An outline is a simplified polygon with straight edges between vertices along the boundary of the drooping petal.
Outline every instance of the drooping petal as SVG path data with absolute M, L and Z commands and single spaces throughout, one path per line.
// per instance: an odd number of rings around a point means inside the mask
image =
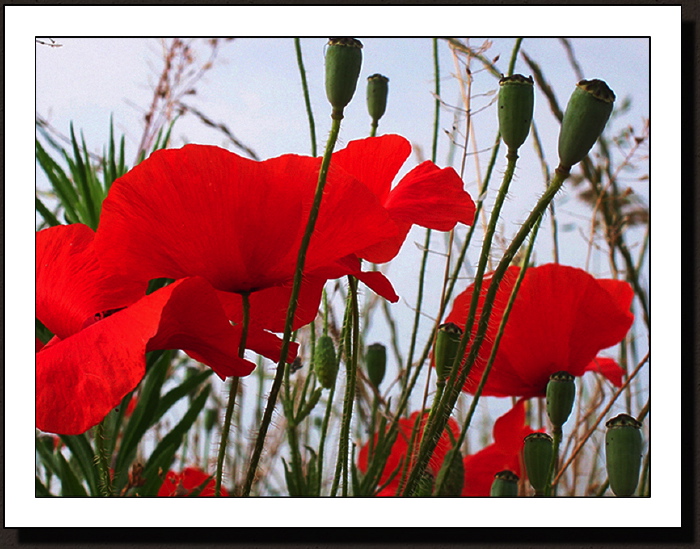
M 475 205 L 469 194 L 464 191 L 462 181 L 453 168 L 439 168 L 430 161 L 425 161 L 409 172 L 392 191 L 384 204 L 394 220 L 420 225 L 424 227 L 441 231 L 450 231 L 458 222 L 468 225 L 474 223 Z
M 584 371 L 588 372 L 589 371 L 599 373 L 609 380 L 615 387 L 621 387 L 623 382 L 623 378 L 626 374 L 625 370 L 620 367 L 618 363 L 614 359 L 606 357 L 599 356 L 594 359 L 585 367 Z
M 179 280 L 143 298 L 133 305 L 115 313 L 62 340 L 55 338 L 36 354 L 36 426 L 43 431 L 65 434 L 80 434 L 98 423 L 139 383 L 145 372 L 145 354 L 147 350 L 171 348 L 195 348 L 213 368 L 228 375 L 248 375 L 255 365 L 238 357 L 237 348 L 240 332 L 227 321 L 213 290 L 204 279 Z
M 53 333 L 61 338 L 65 338 L 79 331 L 96 314 L 123 308 L 133 303 L 145 294 L 146 285 L 122 279 L 101 267 L 93 247 L 94 231 L 86 225 L 75 224 L 47 228 L 36 233 L 36 317 Z

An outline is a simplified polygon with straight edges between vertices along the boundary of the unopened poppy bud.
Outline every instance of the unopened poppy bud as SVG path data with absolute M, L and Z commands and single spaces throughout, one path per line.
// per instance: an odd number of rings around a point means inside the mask
M 612 112 L 615 95 L 605 82 L 597 79 L 591 80 L 581 80 L 572 94 L 563 117 L 558 144 L 558 149 L 560 162 L 559 171 L 568 172 L 573 165 L 583 160 L 601 134 Z
M 490 494 L 491 497 L 517 497 L 518 493 L 518 486 L 519 478 L 514 472 L 507 470 L 498 472 L 494 476 L 494 480 L 491 487 Z
M 338 370 L 338 364 L 336 358 L 335 346 L 331 337 L 326 335 L 322 335 L 317 339 L 314 352 L 314 370 L 318 380 L 322 387 L 326 388 L 330 388 L 334 385 Z
M 440 471 L 438 478 L 443 474 L 445 478 L 441 480 L 439 491 L 436 495 L 446 497 L 457 497 L 461 496 L 464 482 L 464 465 L 463 458 L 458 448 L 454 448 L 447 453 L 442 469 L 445 469 Z
M 549 481 L 549 473 L 551 461 L 553 457 L 553 441 L 552 437 L 545 433 L 538 432 L 528 435 L 524 440 L 523 456 L 529 481 L 538 496 L 544 494 L 546 488 Z
M 631 496 L 635 492 L 638 483 L 641 463 L 642 449 L 641 423 L 633 417 L 626 414 L 621 414 L 607 421 L 606 444 L 606 464 L 610 486 L 616 496 Z
M 217 410 L 213 409 L 206 409 L 204 416 L 204 425 L 206 432 L 210 432 L 213 428 L 218 418 L 218 414 Z
M 450 369 L 456 358 L 460 340 L 463 332 L 459 326 L 453 323 L 449 322 L 439 326 L 436 338 L 434 353 L 435 363 L 438 381 L 444 381 L 449 374 Z
M 529 133 L 532 121 L 534 106 L 534 85 L 532 77 L 528 77 L 518 74 L 504 77 L 499 81 L 498 109 L 499 129 L 503 140 L 511 151 L 515 151 L 523 144 Z
M 332 119 L 342 119 L 343 111 L 354 95 L 362 64 L 362 42 L 353 38 L 330 38 L 328 44 L 325 57 L 325 81 L 327 97 L 333 108 L 332 113 Z
M 546 390 L 546 401 L 547 413 L 552 424 L 556 429 L 560 429 L 567 420 L 571 412 L 575 398 L 575 377 L 564 370 L 551 375 Z
M 381 74 L 375 74 L 368 77 L 367 92 L 367 104 L 369 115 L 375 123 L 385 114 L 388 95 L 388 85 L 389 79 Z
M 386 347 L 380 343 L 374 343 L 368 347 L 366 354 L 366 366 L 369 379 L 373 386 L 378 389 L 384 377 L 386 369 Z

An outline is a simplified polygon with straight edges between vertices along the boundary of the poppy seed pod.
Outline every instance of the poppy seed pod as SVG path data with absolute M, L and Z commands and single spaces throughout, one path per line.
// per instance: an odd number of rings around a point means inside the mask
M 611 490 L 618 496 L 631 496 L 635 492 L 638 483 L 641 463 L 642 449 L 641 423 L 631 416 L 623 413 L 606 422 L 606 464 Z
M 362 42 L 353 38 L 330 38 L 328 44 L 325 57 L 325 83 L 327 97 L 333 108 L 332 119 L 342 119 L 343 111 L 354 95 L 362 64 Z
M 549 481 L 549 472 L 551 461 L 553 457 L 553 441 L 552 437 L 545 433 L 538 432 L 528 435 L 524 440 L 524 444 L 523 455 L 529 481 L 538 496 L 543 494 Z
M 438 381 L 445 380 L 449 374 L 450 369 L 455 359 L 463 331 L 459 326 L 451 322 L 448 322 L 441 325 L 438 329 L 435 345 L 434 354 L 436 371 L 438 377 Z
M 575 398 L 575 393 L 576 389 L 575 385 L 574 376 L 564 371 L 560 371 L 551 375 L 546 390 L 546 405 L 547 413 L 551 422 L 555 429 L 560 429 L 567 420 L 571 412 Z
M 564 114 L 560 131 L 558 145 L 560 163 L 559 170 L 568 172 L 573 165 L 583 160 L 601 134 L 612 112 L 615 99 L 615 94 L 604 81 L 596 79 L 590 80 L 581 80 L 572 94 Z
M 491 487 L 490 496 L 493 497 L 517 497 L 518 493 L 518 484 L 519 478 L 514 472 L 507 470 L 498 472 L 494 476 L 494 480 Z
M 366 366 L 369 379 L 373 386 L 378 389 L 384 377 L 386 368 L 386 347 L 380 343 L 374 343 L 368 347 L 366 354 Z
M 499 129 L 503 140 L 511 151 L 515 151 L 523 144 L 529 133 L 533 117 L 534 103 L 534 85 L 532 77 L 517 74 L 504 77 L 499 81 L 498 109 Z
M 335 346 L 331 337 L 326 335 L 322 335 L 317 339 L 314 351 L 314 371 L 322 387 L 327 388 L 331 388 L 334 384 L 337 376 L 338 368 L 338 364 L 336 358 Z
M 375 74 L 368 77 L 367 90 L 367 104 L 369 115 L 375 123 L 385 114 L 388 95 L 388 85 L 389 79 L 381 74 Z

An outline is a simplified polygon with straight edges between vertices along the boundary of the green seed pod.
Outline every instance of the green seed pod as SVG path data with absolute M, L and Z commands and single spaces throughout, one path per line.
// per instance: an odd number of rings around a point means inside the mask
M 368 347 L 366 354 L 366 366 L 369 379 L 373 386 L 378 389 L 384 377 L 386 369 L 386 347 L 380 343 L 374 343 Z
M 434 350 L 434 354 L 436 370 L 439 382 L 444 380 L 448 377 L 450 369 L 455 359 L 463 331 L 459 326 L 450 322 L 441 325 L 438 329 Z
M 551 422 L 555 429 L 560 429 L 567 420 L 571 412 L 575 398 L 576 389 L 574 376 L 564 371 L 560 371 L 551 375 L 546 390 L 546 399 L 547 413 Z
M 560 163 L 559 170 L 568 172 L 573 165 L 583 160 L 601 134 L 612 112 L 615 95 L 605 82 L 597 79 L 591 80 L 581 80 L 572 94 L 564 114 L 559 136 L 558 147 Z
M 518 487 L 519 477 L 514 473 L 508 470 L 504 470 L 495 474 L 490 493 L 490 497 L 518 497 Z
M 385 114 L 388 95 L 388 85 L 389 79 L 381 74 L 375 74 L 368 77 L 367 92 L 367 104 L 369 115 L 375 123 Z
M 453 448 L 446 456 L 444 463 L 437 479 L 444 475 L 444 477 L 441 481 L 439 492 L 434 495 L 445 497 L 461 497 L 464 481 L 464 465 L 463 458 L 458 448 Z
M 524 440 L 524 447 L 523 454 L 529 482 L 535 490 L 536 494 L 540 495 L 543 494 L 549 481 L 549 472 L 551 461 L 553 458 L 553 441 L 552 437 L 544 433 L 539 432 L 528 435 Z
M 333 119 L 342 119 L 343 111 L 354 95 L 362 64 L 362 42 L 353 38 L 330 38 L 328 44 L 325 57 L 325 81 L 327 97 L 333 108 L 332 115 Z
M 529 133 L 533 117 L 534 103 L 534 85 L 532 77 L 516 74 L 511 76 L 503 77 L 499 82 L 498 110 L 499 128 L 503 140 L 511 151 L 515 151 L 523 144 Z
M 314 352 L 314 370 L 321 386 L 325 388 L 330 388 L 334 385 L 338 370 L 338 364 L 336 358 L 335 346 L 331 337 L 326 335 L 322 335 L 317 339 Z
M 637 487 L 640 471 L 642 452 L 642 444 L 641 423 L 631 416 L 623 413 L 607 421 L 606 444 L 606 464 L 611 490 L 618 496 L 629 496 L 633 495 Z

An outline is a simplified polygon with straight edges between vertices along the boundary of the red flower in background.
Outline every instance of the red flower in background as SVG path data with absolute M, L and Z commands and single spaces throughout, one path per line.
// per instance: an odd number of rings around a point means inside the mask
M 157 495 L 159 497 L 187 497 L 196 489 L 206 482 L 207 478 L 211 479 L 199 494 L 199 497 L 215 497 L 215 482 L 213 478 L 200 469 L 195 467 L 188 467 L 179 473 L 172 471 L 168 472 L 161 486 Z M 226 489 L 222 485 L 221 490 L 221 496 L 228 497 L 229 495 Z
M 615 280 L 597 279 L 580 269 L 554 264 L 529 268 L 524 277 L 508 319 L 483 395 L 536 397 L 544 396 L 549 376 L 558 371 L 566 371 L 575 376 L 580 376 L 587 371 L 598 371 L 619 387 L 624 372 L 612 359 L 596 358 L 597 352 L 621 342 L 634 320 L 630 308 L 634 292 L 628 283 Z M 478 356 L 463 389 L 472 394 L 477 388 L 492 348 L 502 316 L 520 269 L 510 266 L 499 286 L 485 339 Z M 473 291 L 472 285 L 465 292 L 455 298 L 452 310 L 445 320 L 464 328 Z M 483 280 L 476 318 L 478 323 L 486 292 L 490 285 L 490 277 Z
M 412 434 L 420 413 L 415 411 L 409 418 L 403 418 L 399 419 L 398 431 L 396 439 L 392 447 L 379 481 L 378 486 L 382 486 L 392 475 L 394 471 L 398 471 L 389 484 L 379 492 L 377 496 L 395 496 L 408 461 L 408 449 Z M 439 473 L 445 458 L 452 446 L 450 435 L 446 429 L 442 435 L 430 459 L 427 469 L 435 476 Z M 417 459 L 420 444 L 428 417 L 428 412 L 425 412 L 421 419 L 412 449 L 411 464 Z M 367 471 L 370 458 L 370 445 L 368 441 L 360 450 L 358 457 L 358 468 L 363 472 Z M 460 435 L 460 429 L 456 422 L 450 418 L 447 427 L 455 439 Z M 373 445 L 375 447 L 379 437 L 375 433 Z
M 77 224 L 46 229 L 36 233 L 36 316 L 55 336 L 44 347 L 37 344 L 36 365 L 36 427 L 44 431 L 65 434 L 80 434 L 98 423 L 139 383 L 145 372 L 147 351 L 162 349 L 183 349 L 195 355 L 222 376 L 250 374 L 255 365 L 238 357 L 240 330 L 228 321 L 214 290 L 204 279 L 197 277 L 180 280 L 147 296 L 139 284 L 133 284 L 103 269 L 99 263 L 93 247 L 94 232 L 88 226 Z
M 493 436 L 494 442 L 475 454 L 465 456 L 463 461 L 465 476 L 462 497 L 489 497 L 495 473 L 508 469 L 520 477 L 525 472 L 521 467 L 521 454 L 524 443 L 524 438 L 535 431 L 525 424 L 525 401 L 520 399 L 511 410 L 496 420 L 493 430 Z
M 114 183 L 104 204 L 95 245 L 105 266 L 124 276 L 144 282 L 154 278 L 205 277 L 217 290 L 231 321 L 240 321 L 240 293 L 251 292 L 251 328 L 282 332 L 299 248 L 313 200 L 321 159 L 288 154 L 258 163 L 213 146 L 189 145 L 181 149 L 158 151 Z M 393 192 L 389 190 L 391 182 L 411 150 L 407 141 L 399 136 L 366 139 L 333 155 L 316 227 L 306 257 L 304 276 L 294 328 L 308 324 L 316 315 L 325 280 L 352 274 L 392 302 L 398 299 L 388 280 L 379 272 L 361 272 L 359 257 L 376 260 L 363 252 L 390 242 L 395 252 L 381 256 L 386 261 L 395 255 L 412 221 L 447 230 L 459 221 L 472 222 L 474 205 L 454 170 L 442 170 L 426 162 L 405 177 Z M 430 206 L 447 201 L 453 206 L 431 212 Z

